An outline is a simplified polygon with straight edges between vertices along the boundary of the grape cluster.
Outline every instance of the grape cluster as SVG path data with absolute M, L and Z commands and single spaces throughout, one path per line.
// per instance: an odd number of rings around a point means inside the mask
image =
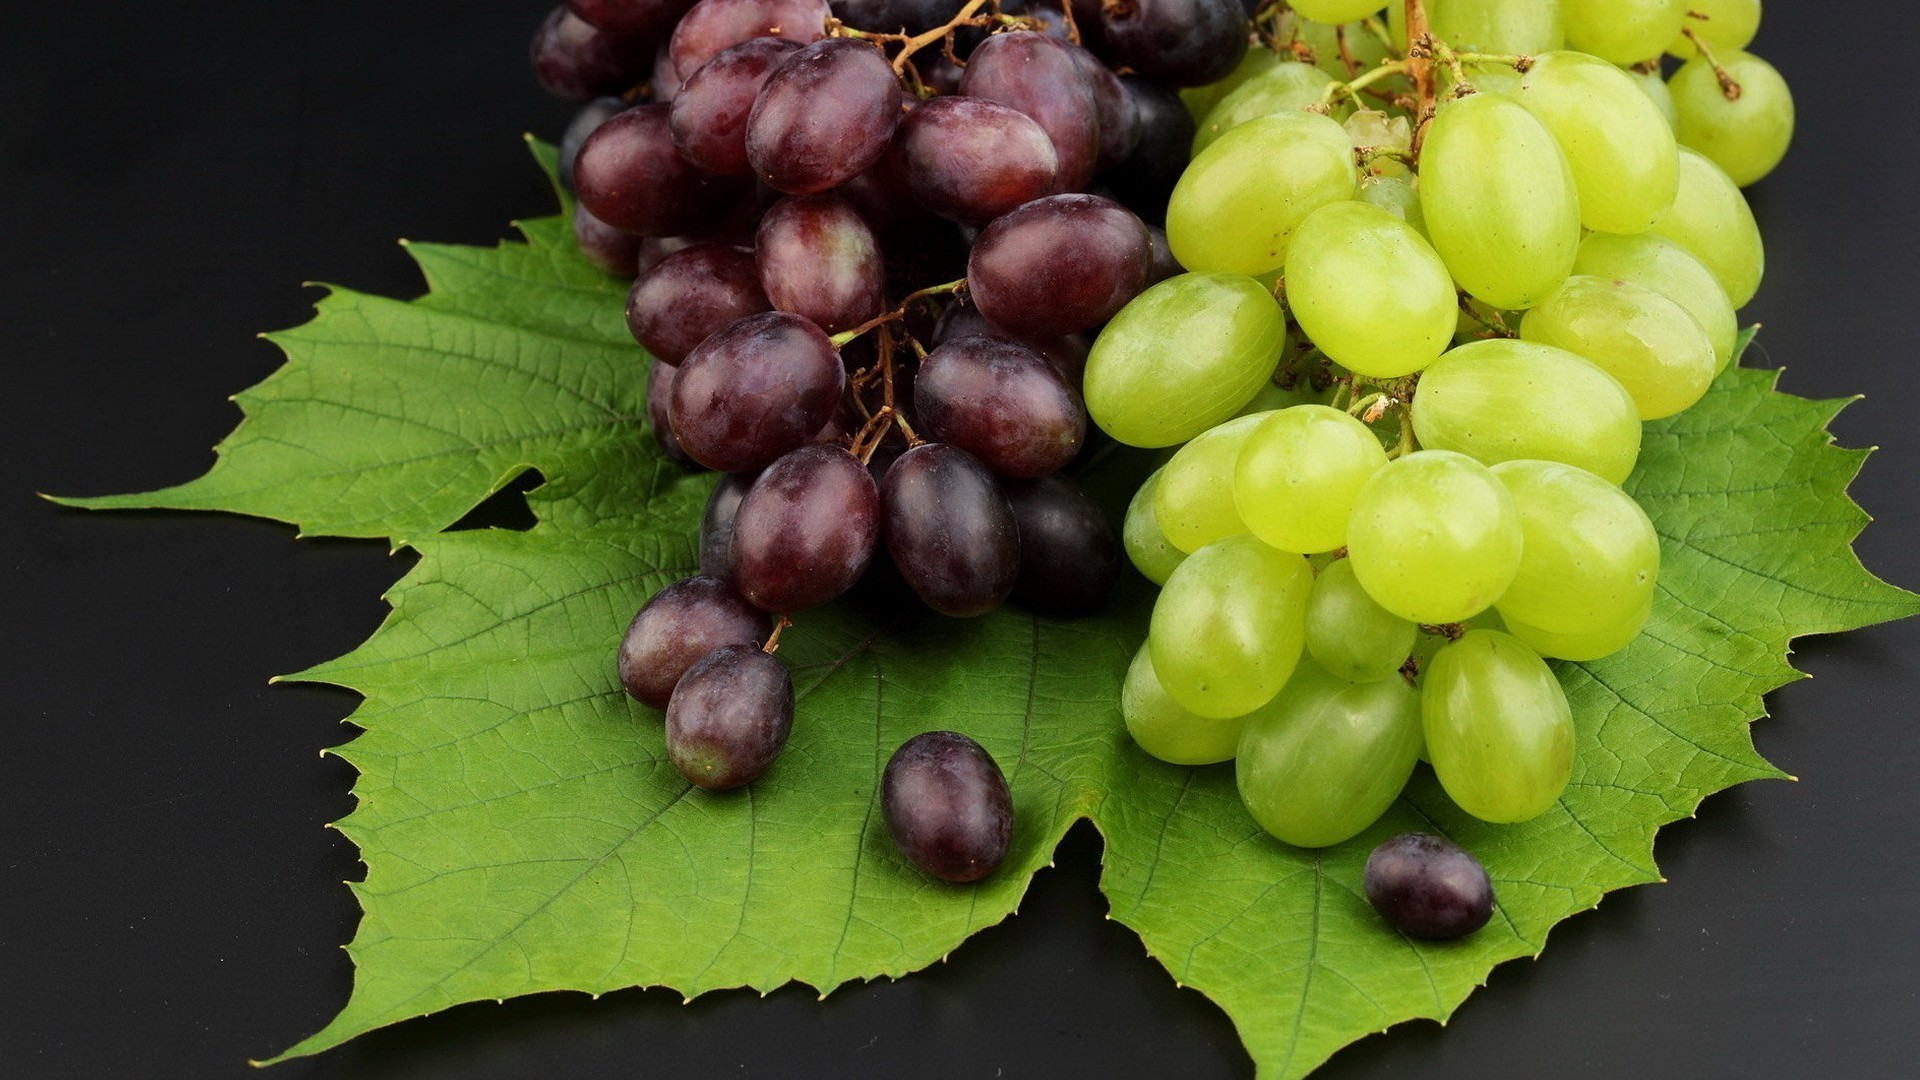
M 1234 760 L 1241 798 L 1265 830 L 1308 848 L 1346 841 L 1380 818 L 1424 758 L 1459 808 L 1487 822 L 1523 822 L 1553 806 L 1570 778 L 1576 731 L 1567 699 L 1546 660 L 1595 660 L 1627 646 L 1650 619 L 1661 545 L 1646 512 L 1621 488 L 1639 457 L 1643 423 L 1686 410 L 1735 358 L 1738 308 L 1754 295 L 1764 266 L 1760 235 L 1740 190 L 1778 163 L 1792 131 L 1791 98 L 1771 66 L 1743 51 L 1758 24 L 1758 0 L 1439 0 L 1383 6 L 1378 0 L 1301 0 L 1262 8 L 1251 21 L 1257 44 L 1225 79 L 1182 95 L 1198 119 L 1191 162 L 1170 194 L 1164 229 L 1182 272 L 1148 288 L 1110 320 L 1091 349 L 1082 384 L 1092 420 L 1122 444 L 1175 449 L 1134 495 L 1122 532 L 1131 561 L 1163 590 L 1125 683 L 1122 712 L 1136 741 L 1153 755 L 1184 765 Z

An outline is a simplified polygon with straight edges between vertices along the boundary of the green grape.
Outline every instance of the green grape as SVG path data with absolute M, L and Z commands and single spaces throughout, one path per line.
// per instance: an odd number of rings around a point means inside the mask
M 1154 511 L 1154 495 L 1165 467 L 1150 474 L 1131 498 L 1124 518 L 1122 534 L 1123 545 L 1131 561 L 1141 574 L 1157 585 L 1164 585 L 1171 573 L 1186 557 L 1186 553 L 1171 543 L 1160 529 Z
M 1634 615 L 1619 623 L 1596 630 L 1569 634 L 1553 633 L 1512 621 L 1506 623 L 1507 630 L 1542 656 L 1581 662 L 1600 659 L 1622 649 L 1636 639 L 1650 618 L 1653 600 L 1650 594 L 1647 601 Z
M 1505 338 L 1477 341 L 1449 351 L 1424 372 L 1412 399 L 1413 427 L 1423 448 L 1463 453 L 1488 466 L 1515 459 L 1543 459 L 1576 465 L 1619 484 L 1630 474 L 1640 451 L 1642 427 L 1634 400 L 1618 380 L 1591 362 L 1563 349 Z
M 1709 159 L 1684 146 L 1679 151 L 1680 180 L 1675 202 L 1650 231 L 1672 240 L 1704 263 L 1722 284 L 1734 309 L 1744 307 L 1757 290 L 1764 273 L 1764 249 L 1760 232 L 1745 197 L 1726 173 Z
M 1615 485 L 1585 470 L 1556 462 L 1520 460 L 1495 465 L 1491 470 L 1514 498 L 1525 536 L 1519 572 L 1496 606 L 1503 619 L 1558 634 L 1580 634 L 1602 631 L 1623 623 L 1651 601 L 1660 563 L 1659 541 L 1651 522 L 1636 501 Z
M 1731 364 L 1738 339 L 1738 319 L 1723 287 L 1706 266 L 1680 246 L 1663 237 L 1649 233 L 1621 236 L 1595 233 L 1583 240 L 1576 259 L 1574 274 L 1624 280 L 1650 288 L 1678 304 L 1700 324 L 1714 347 L 1718 371 Z
M 1270 49 L 1258 46 L 1249 48 L 1232 72 L 1216 82 L 1197 87 L 1182 88 L 1177 92 L 1196 122 L 1204 118 L 1219 101 L 1250 78 L 1270 69 L 1282 61 L 1281 56 Z
M 1190 270 L 1258 274 L 1283 266 L 1292 231 L 1310 212 L 1325 204 L 1353 198 L 1358 178 L 1352 145 L 1340 123 L 1324 115 L 1301 111 L 1262 116 L 1226 132 L 1187 166 L 1170 197 L 1165 224 L 1169 245 L 1179 263 Z
M 1191 713 L 1166 693 L 1153 667 L 1150 648 L 1143 642 L 1130 665 L 1121 691 L 1121 710 L 1128 731 L 1138 745 L 1151 756 L 1176 765 L 1202 765 L 1233 759 L 1249 716 L 1214 718 Z
M 1680 31 L 1686 17 L 1689 0 L 1562 0 L 1565 16 L 1567 47 L 1588 53 L 1615 64 L 1629 65 L 1659 56 Z
M 1566 40 L 1561 2 L 1557 0 L 1425 0 L 1430 33 L 1459 51 L 1501 54 L 1538 54 L 1562 48 Z M 1405 3 L 1389 4 L 1390 36 L 1404 48 L 1406 42 Z
M 1625 72 L 1656 106 L 1671 131 L 1677 132 L 1678 124 L 1677 112 L 1671 91 L 1658 69 L 1643 71 L 1633 68 L 1622 68 Z
M 1632 397 L 1643 420 L 1659 419 L 1682 411 L 1705 394 L 1719 368 L 1714 346 L 1701 325 L 1679 305 L 1647 287 L 1619 280 L 1577 274 L 1524 317 L 1520 329 L 1523 340 L 1557 346 L 1585 357 L 1616 378 Z
M 1243 802 L 1256 821 L 1278 840 L 1301 847 L 1324 847 L 1352 838 L 1377 821 L 1401 793 L 1418 759 L 1421 734 L 1419 696 L 1400 678 L 1358 684 L 1339 679 L 1305 660 L 1274 702 L 1248 720 L 1236 757 L 1236 783 Z
M 1326 24 L 1337 24 L 1351 22 L 1376 15 L 1384 4 L 1384 0 L 1290 0 L 1290 6 L 1303 18 Z
M 1409 176 L 1370 176 L 1363 179 L 1358 196 L 1359 201 L 1385 210 L 1400 218 L 1425 237 L 1425 219 L 1421 207 L 1418 189 Z
M 1552 135 L 1522 105 L 1498 93 L 1478 93 L 1442 106 L 1429 127 L 1422 153 L 1420 188 L 1428 235 L 1457 283 L 1468 292 L 1496 309 L 1528 309 L 1551 292 L 1569 274 L 1580 237 L 1579 203 L 1571 168 Z
M 1430 667 L 1433 655 L 1453 639 L 1443 633 L 1430 633 L 1423 627 L 1409 656 L 1418 674 L 1423 674 Z M 1489 610 L 1450 626 L 1458 627 L 1456 634 L 1463 634 L 1472 630 L 1505 630 L 1506 625 L 1496 609 Z
M 1795 121 L 1793 100 L 1787 84 L 1775 68 L 1765 60 L 1742 50 L 1716 51 L 1715 58 L 1741 89 L 1736 99 L 1729 99 L 1718 81 L 1717 73 L 1705 57 L 1697 57 L 1681 66 L 1669 82 L 1678 114 L 1678 141 L 1716 162 L 1738 186 L 1747 186 L 1766 176 L 1783 159 L 1791 139 Z
M 1609 63 L 1581 53 L 1558 51 L 1542 54 L 1522 77 L 1517 100 L 1553 134 L 1569 161 L 1579 195 L 1581 224 L 1594 231 L 1627 234 L 1644 232 L 1672 203 L 1678 184 L 1677 148 L 1673 130 L 1631 76 Z
M 1366 593 L 1357 580 L 1349 560 L 1340 559 L 1318 573 L 1306 604 L 1305 642 L 1308 653 L 1331 674 L 1357 683 L 1395 676 L 1413 650 L 1418 631 L 1417 625 L 1385 610 Z
M 1284 409 L 1307 404 L 1323 404 L 1331 397 L 1331 387 L 1317 391 L 1306 377 L 1299 377 L 1291 387 L 1282 386 L 1269 380 L 1234 418 Z
M 1451 342 L 1457 318 L 1457 301 L 1447 266 L 1417 230 L 1387 210 L 1352 200 L 1319 207 L 1296 228 L 1286 262 L 1286 299 L 1302 331 L 1333 361 L 1366 378 L 1385 379 L 1409 375 L 1437 359 Z
M 1443 787 L 1462 810 L 1486 822 L 1509 823 L 1528 820 L 1547 810 L 1559 798 L 1571 776 L 1574 730 L 1568 699 L 1549 668 L 1534 651 L 1508 633 L 1475 629 L 1437 651 L 1422 678 L 1421 706 L 1426 752 Z
M 1245 534 L 1224 539 L 1193 553 L 1172 572 L 1153 609 L 1148 636 L 1154 668 L 1169 695 L 1187 709 L 1202 716 L 1222 718 L 1247 714 L 1272 699 L 1291 675 L 1304 647 L 1304 608 L 1313 577 L 1304 557 L 1278 551 Z
M 1360 491 L 1348 528 L 1348 552 L 1356 575 L 1368 594 L 1390 612 L 1416 623 L 1441 624 L 1464 620 L 1492 606 L 1512 581 L 1521 561 L 1522 531 L 1512 497 L 1485 466 L 1461 453 L 1425 449 L 1394 460 L 1374 474 Z
M 1278 549 L 1300 553 L 1330 551 L 1345 544 L 1348 522 L 1357 494 L 1371 476 L 1388 463 L 1378 438 L 1360 421 L 1338 409 L 1317 405 L 1305 405 L 1271 414 L 1241 446 L 1232 479 L 1231 501 L 1239 518 L 1262 541 Z
M 1235 466 L 1249 437 L 1275 413 L 1267 412 L 1239 417 L 1207 430 L 1180 448 L 1162 469 L 1153 499 L 1154 516 L 1167 540 L 1180 550 L 1191 553 L 1219 539 L 1251 531 L 1234 507 Z
M 1269 381 L 1286 338 L 1286 317 L 1274 295 L 1250 278 L 1236 275 L 1188 273 L 1158 283 L 1129 302 L 1101 332 L 1090 353 L 1084 374 L 1084 397 L 1091 418 L 1114 439 L 1132 446 L 1156 447 L 1180 444 L 1237 413 Z
M 1703 18 L 1688 18 L 1683 25 L 1706 42 L 1715 53 L 1745 49 L 1756 35 L 1761 19 L 1761 0 L 1689 0 L 1687 8 Z M 1693 58 L 1699 52 L 1693 41 L 1680 33 L 1666 48 L 1667 53 L 1684 60 Z
M 1337 26 L 1304 18 L 1295 18 L 1293 38 L 1304 44 L 1313 52 L 1316 66 L 1334 78 L 1343 81 L 1351 78 L 1341 52 L 1340 31 L 1344 30 L 1347 55 L 1353 59 L 1356 73 L 1369 71 L 1390 58 L 1386 45 L 1360 22 L 1350 22 Z M 1397 80 L 1402 86 L 1411 85 L 1405 79 L 1391 80 L 1374 84 L 1391 93 Z
M 1197 156 L 1227 131 L 1262 116 L 1299 110 L 1319 102 L 1334 79 L 1314 65 L 1290 60 L 1283 61 L 1251 77 L 1220 99 L 1198 123 L 1190 154 Z

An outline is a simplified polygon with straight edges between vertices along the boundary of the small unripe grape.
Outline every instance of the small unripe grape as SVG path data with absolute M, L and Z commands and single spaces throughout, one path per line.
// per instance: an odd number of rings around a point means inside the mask
M 1495 900 L 1490 879 L 1478 860 L 1451 841 L 1427 834 L 1407 833 L 1390 838 L 1376 848 L 1367 861 L 1363 884 L 1370 903 L 1393 928 L 1412 936 L 1437 939 L 1456 938 L 1472 933 L 1489 921 Z

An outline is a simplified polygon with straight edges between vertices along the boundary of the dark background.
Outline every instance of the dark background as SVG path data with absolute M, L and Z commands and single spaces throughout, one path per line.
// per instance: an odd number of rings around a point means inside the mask
M 187 514 L 88 514 L 43 504 L 31 494 L 146 490 L 197 475 L 239 415 L 224 399 L 279 363 L 254 333 L 305 321 L 318 279 L 397 296 L 421 290 L 397 237 L 487 244 L 552 203 L 518 135 L 556 137 L 569 111 L 537 91 L 524 59 L 540 3 L 338 0 L 312 5 L 10 4 L 0 20 L 0 322 L 7 373 L 0 565 L 5 567 L 6 777 L 0 784 L 0 1073 L 12 1077 L 227 1077 L 321 1026 L 347 998 L 355 851 L 324 824 L 349 811 L 350 769 L 318 751 L 346 740 L 347 694 L 265 681 L 354 647 L 384 615 L 379 595 L 406 567 L 375 543 L 301 542 L 277 523 Z M 1920 756 L 1913 712 L 1920 623 L 1802 642 L 1797 661 L 1816 678 L 1776 692 L 1755 732 L 1762 751 L 1801 781 L 1754 784 L 1707 800 L 1700 818 L 1664 830 L 1656 851 L 1670 884 L 1622 892 L 1556 930 L 1544 958 L 1502 966 L 1447 1028 L 1416 1022 L 1337 1054 L 1324 1076 L 1893 1075 L 1920 1059 L 1920 869 L 1915 865 Z M 803 989 L 715 994 L 688 1007 L 667 991 L 557 996 L 458 1008 L 274 1070 L 285 1077 L 1244 1075 L 1252 1069 L 1223 1013 L 1170 980 L 1126 929 L 1102 919 L 1097 838 L 1082 826 L 1034 885 L 1020 915 L 903 982 L 845 988 L 823 1004 Z M 1867 393 L 1834 426 L 1843 445 L 1882 445 L 1853 491 L 1878 521 L 1858 544 L 1867 564 L 1894 582 L 1920 585 L 1919 372 L 1912 357 L 1916 155 L 1900 44 L 1920 37 L 1920 13 L 1890 1 L 1770 5 L 1758 49 L 1786 73 L 1799 99 L 1800 133 L 1788 163 L 1751 193 L 1769 242 L 1768 280 L 1746 316 L 1768 324 L 1755 365 L 1786 365 L 1785 389 L 1817 397 Z

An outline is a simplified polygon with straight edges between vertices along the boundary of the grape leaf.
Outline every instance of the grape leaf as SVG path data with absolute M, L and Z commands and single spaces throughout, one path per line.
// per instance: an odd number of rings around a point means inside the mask
M 393 613 L 360 649 L 292 677 L 347 686 L 365 697 L 351 719 L 364 732 L 336 752 L 359 770 L 356 809 L 338 824 L 364 854 L 354 992 L 340 1016 L 279 1057 L 316 1053 L 372 1028 L 465 1002 L 550 990 L 666 985 L 686 994 L 799 981 L 820 989 L 923 967 L 1009 913 L 1072 822 L 1091 817 L 1108 842 L 1102 884 L 1118 917 L 1180 981 L 1203 991 L 1230 1013 L 1263 1076 L 1301 1076 L 1352 1039 L 1414 1017 L 1445 1018 L 1501 960 L 1538 953 L 1551 926 L 1619 887 L 1660 880 L 1650 850 L 1654 831 L 1732 783 L 1782 775 L 1756 754 L 1747 730 L 1765 692 L 1797 677 L 1784 658 L 1790 639 L 1913 614 L 1920 600 L 1868 575 L 1848 546 L 1867 519 L 1844 492 L 1866 455 L 1832 447 L 1824 427 L 1841 406 L 1775 393 L 1772 373 L 1733 369 L 1687 414 L 1648 426 L 1641 465 L 1629 484 L 1658 526 L 1665 560 L 1653 620 L 1635 646 L 1600 663 L 1560 666 L 1580 732 L 1575 779 L 1556 809 L 1524 826 L 1485 826 L 1456 811 L 1424 768 L 1389 817 L 1356 841 L 1314 853 L 1269 840 L 1238 805 L 1230 767 L 1172 768 L 1135 750 L 1117 716 L 1118 685 L 1143 632 L 1148 590 L 1129 586 L 1101 618 L 1060 622 L 1009 609 L 974 621 L 947 620 L 866 595 L 805 616 L 782 643 L 800 701 L 792 742 L 765 781 L 721 797 L 690 789 L 666 762 L 659 717 L 621 694 L 611 661 L 625 622 L 651 592 L 695 567 L 695 523 L 709 482 L 664 462 L 644 432 L 644 361 L 620 320 L 622 287 L 579 259 L 564 215 L 523 224 L 524 240 L 485 249 L 412 244 L 430 292 L 408 304 L 335 289 L 306 326 L 272 336 L 289 357 L 281 371 L 237 398 L 247 415 L 205 477 L 154 493 L 67 501 L 81 506 L 221 509 L 293 521 L 304 533 L 385 537 L 418 550 L 420 562 L 389 594 Z M 969 731 L 1007 768 L 1019 821 L 1007 865 L 977 888 L 932 884 L 903 865 L 875 814 L 878 774 L 894 746 L 936 727 Z M 1379 838 L 1411 827 L 1444 832 L 1475 850 L 1497 882 L 1495 922 L 1462 943 L 1419 943 L 1385 930 L 1359 893 L 1364 855 Z M 444 530 L 528 467 L 541 471 L 532 530 Z M 1094 482 L 1124 485 L 1125 465 L 1111 463 Z

